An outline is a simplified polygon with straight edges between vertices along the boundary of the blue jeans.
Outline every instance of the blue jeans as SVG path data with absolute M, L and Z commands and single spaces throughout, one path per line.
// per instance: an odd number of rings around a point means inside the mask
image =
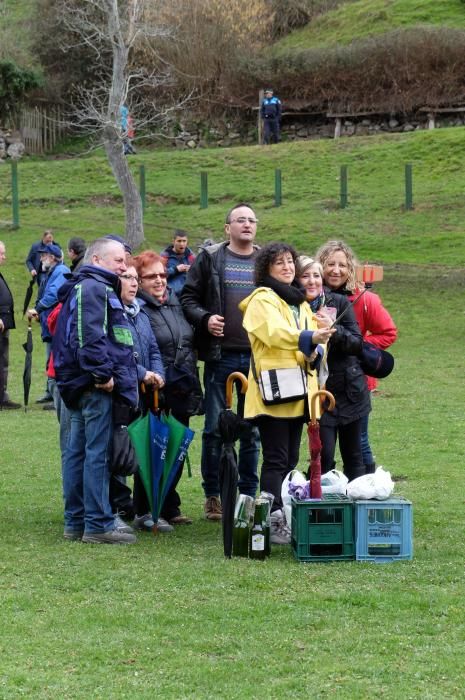
M 113 425 L 112 420 L 112 397 L 110 393 L 96 390 L 86 392 L 81 396 L 77 409 L 70 409 L 70 433 L 63 462 L 63 485 L 65 504 L 65 529 L 73 531 L 84 531 L 88 533 L 102 533 L 114 529 L 114 519 L 109 501 L 109 453 L 111 446 Z
M 250 353 L 223 351 L 220 361 L 205 362 L 204 379 L 205 401 L 205 423 L 202 438 L 202 453 L 201 460 L 202 484 L 206 497 L 218 496 L 220 492 L 219 477 L 219 466 L 222 444 L 222 440 L 218 430 L 218 420 L 220 412 L 226 407 L 225 390 L 227 377 L 234 371 L 241 371 L 247 378 L 250 362 Z M 258 429 L 250 424 L 241 434 L 238 458 L 238 466 L 239 478 L 238 485 L 240 493 L 255 497 L 258 484 L 257 472 L 260 444 Z M 238 393 L 237 413 L 243 416 L 244 404 L 244 395 Z
M 368 432 L 369 414 L 361 418 L 361 448 L 362 452 L 363 462 L 365 466 L 372 466 L 375 461 L 370 445 Z

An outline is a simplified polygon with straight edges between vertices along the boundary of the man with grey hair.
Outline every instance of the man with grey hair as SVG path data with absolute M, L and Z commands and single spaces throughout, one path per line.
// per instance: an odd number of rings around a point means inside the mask
M 62 399 L 70 412 L 71 428 L 63 460 L 63 488 L 65 504 L 65 539 L 98 544 L 130 544 L 136 541 L 134 534 L 117 529 L 109 500 L 109 485 L 110 475 L 108 458 L 113 434 L 113 401 L 122 402 L 135 410 L 138 404 L 137 371 L 134 357 L 132 335 L 119 294 L 120 286 L 119 276 L 126 271 L 126 251 L 120 242 L 100 237 L 87 248 L 81 268 L 60 290 L 60 300 L 63 304 L 58 320 L 53 342 L 53 354 L 57 385 Z
M 0 272 L 0 410 L 21 409 L 21 405 L 10 400 L 7 391 L 9 359 L 9 330 L 15 328 L 13 296 L 6 281 Z M 6 250 L 4 242 L 0 241 L 0 266 L 3 265 L 6 259 Z

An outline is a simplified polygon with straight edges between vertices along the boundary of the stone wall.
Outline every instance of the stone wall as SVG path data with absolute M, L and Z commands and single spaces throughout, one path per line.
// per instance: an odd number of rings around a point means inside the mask
M 0 128 L 0 161 L 9 158 L 17 160 L 24 154 L 24 145 L 21 140 L 19 132 L 9 130 Z
M 172 146 L 178 149 L 191 149 L 209 147 L 228 147 L 236 145 L 250 145 L 257 144 L 257 124 L 250 121 L 240 123 L 226 122 L 209 128 L 201 123 L 184 124 L 168 134 Z M 340 117 L 340 136 L 350 136 L 408 132 L 427 129 L 431 126 L 428 113 L 406 116 L 368 115 Z M 329 138 L 335 138 L 336 118 L 321 114 L 305 116 L 296 113 L 284 115 L 281 127 L 282 141 L 288 141 Z M 436 115 L 435 128 L 465 126 L 465 113 L 456 115 Z

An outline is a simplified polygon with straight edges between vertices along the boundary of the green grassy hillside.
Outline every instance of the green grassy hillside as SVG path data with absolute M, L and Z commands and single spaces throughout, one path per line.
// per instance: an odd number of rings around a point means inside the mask
M 145 166 L 147 197 L 145 224 L 147 243 L 158 248 L 169 242 L 174 227 L 187 228 L 195 245 L 207 237 L 221 237 L 225 211 L 237 200 L 249 200 L 256 208 L 260 219 L 259 238 L 263 241 L 284 237 L 293 240 L 302 251 L 311 252 L 328 237 L 344 237 L 364 259 L 374 259 L 385 263 L 434 264 L 455 266 L 465 261 L 465 215 L 463 153 L 463 129 L 453 128 L 385 136 L 362 137 L 280 144 L 275 147 L 242 147 L 217 150 L 179 151 L 141 151 L 130 162 L 136 179 L 141 165 Z M 29 244 L 44 228 L 53 227 L 62 243 L 75 234 L 89 239 L 103 232 L 124 230 L 124 215 L 121 198 L 103 154 L 51 160 L 24 159 L 19 164 L 20 213 L 21 229 L 17 232 L 5 232 L 4 236 L 23 240 L 24 256 Z M 0 223 L 11 221 L 10 167 L 5 162 L 0 168 Z M 413 164 L 414 210 L 405 212 L 404 171 L 406 162 Z M 348 165 L 349 207 L 341 210 L 339 196 L 340 165 Z M 207 171 L 209 179 L 209 208 L 200 210 L 200 174 Z M 282 171 L 283 206 L 274 207 L 274 172 L 277 167 Z
M 274 46 L 277 50 L 292 49 L 304 49 L 344 44 L 348 44 L 357 39 L 383 34 L 396 29 L 404 29 L 417 26 L 441 26 L 455 28 L 465 28 L 465 5 L 459 0 L 359 0 L 342 5 L 338 8 L 318 16 L 307 26 L 285 37 Z

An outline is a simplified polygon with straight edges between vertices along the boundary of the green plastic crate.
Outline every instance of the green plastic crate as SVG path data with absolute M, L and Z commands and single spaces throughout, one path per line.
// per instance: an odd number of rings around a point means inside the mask
M 322 501 L 299 501 L 292 498 L 292 547 L 294 555 L 299 561 L 309 561 L 352 560 L 355 556 L 353 502 L 348 496 L 333 494 L 331 495 L 323 495 Z

